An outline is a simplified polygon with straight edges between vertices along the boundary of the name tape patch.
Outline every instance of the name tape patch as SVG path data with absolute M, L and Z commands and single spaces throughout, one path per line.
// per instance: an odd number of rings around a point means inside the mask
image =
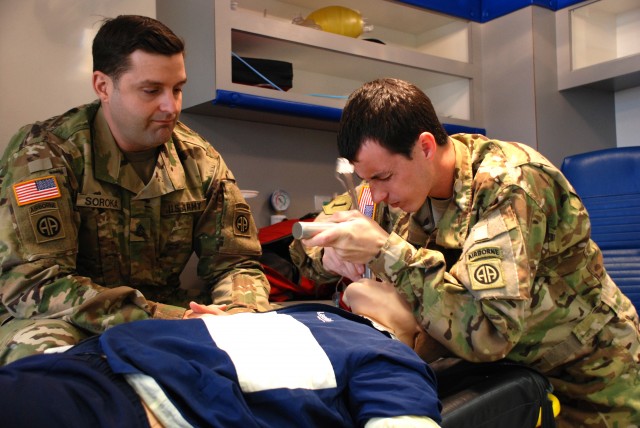
M 191 213 L 204 211 L 206 204 L 206 200 L 193 200 L 195 201 L 177 202 L 163 202 L 161 210 L 162 210 L 162 215 L 171 215 Z
M 83 194 L 79 194 L 77 200 L 76 205 L 82 207 L 86 207 L 108 209 L 121 210 L 121 203 L 120 198 L 102 195 Z

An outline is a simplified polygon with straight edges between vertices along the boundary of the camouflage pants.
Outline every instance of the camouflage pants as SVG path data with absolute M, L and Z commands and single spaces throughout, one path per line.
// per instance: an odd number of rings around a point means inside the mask
M 30 355 L 42 353 L 47 349 L 59 346 L 72 345 L 87 337 L 86 333 L 66 322 L 59 320 L 31 320 L 7 318 L 3 320 L 0 330 L 0 366 Z
M 640 428 L 640 336 L 637 319 L 616 319 L 605 326 L 598 336 L 595 350 L 589 354 L 547 374 L 561 403 L 561 412 L 557 420 L 557 428 Z

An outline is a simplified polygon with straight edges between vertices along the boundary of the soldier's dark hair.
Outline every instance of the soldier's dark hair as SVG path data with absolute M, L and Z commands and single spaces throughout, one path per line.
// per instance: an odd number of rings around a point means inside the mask
M 130 68 L 130 55 L 138 49 L 148 53 L 170 56 L 184 52 L 185 48 L 183 40 L 174 34 L 172 30 L 162 23 L 150 17 L 135 15 L 121 15 L 115 18 L 105 19 L 93 41 L 92 49 L 93 61 L 93 71 L 101 71 L 117 82 L 120 76 Z
M 425 131 L 433 134 L 438 145 L 447 145 L 447 134 L 439 120 L 429 97 L 415 85 L 398 79 L 382 78 L 366 83 L 351 94 L 342 113 L 338 131 L 338 149 L 340 156 L 353 162 L 365 139 L 375 141 L 392 153 L 401 154 L 409 158 L 419 135 Z

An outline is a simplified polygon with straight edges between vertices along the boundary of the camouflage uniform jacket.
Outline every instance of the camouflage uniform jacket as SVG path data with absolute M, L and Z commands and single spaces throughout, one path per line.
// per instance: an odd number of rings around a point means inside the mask
M 585 208 L 566 178 L 540 154 L 524 145 L 487 139 L 479 135 L 456 134 L 449 139 L 456 152 L 454 195 L 430 237 L 412 216 L 382 204 L 377 207 L 376 221 L 391 235 L 379 253 L 368 265 L 376 277 L 392 282 L 409 301 L 428 333 L 456 354 L 468 360 L 481 362 L 506 358 L 536 367 L 544 372 L 592 351 L 596 334 L 613 318 L 627 325 L 624 347 L 638 359 L 638 316 L 632 305 L 606 273 L 600 249 L 590 238 L 590 222 Z M 291 245 L 291 256 L 303 274 L 320 283 L 335 281 L 335 276 L 322 269 L 321 248 L 305 249 L 297 240 Z
M 257 261 L 261 250 L 251 213 L 236 184 L 233 176 L 218 153 L 204 139 L 179 122 L 170 141 L 161 146 L 152 180 L 145 186 L 117 146 L 101 113 L 98 101 L 45 121 L 23 127 L 11 140 L 0 165 L 0 301 L 0 313 L 7 313 L 16 318 L 62 319 L 94 333 L 121 322 L 149 318 L 181 318 L 190 299 L 205 303 L 226 303 L 239 310 L 268 308 L 269 285 Z M 212 288 L 191 296 L 180 288 L 179 276 L 194 250 L 199 257 L 197 274 Z

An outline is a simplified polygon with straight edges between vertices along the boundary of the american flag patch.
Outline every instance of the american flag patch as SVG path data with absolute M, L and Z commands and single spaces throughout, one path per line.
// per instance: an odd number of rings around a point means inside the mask
M 370 187 L 367 185 L 363 185 L 360 192 L 359 199 L 359 204 L 358 202 L 360 212 L 369 218 L 373 218 L 375 213 L 376 206 L 373 201 Z
M 36 202 L 60 197 L 61 195 L 57 182 L 54 176 L 49 176 L 14 184 L 13 188 L 17 203 L 21 206 Z

